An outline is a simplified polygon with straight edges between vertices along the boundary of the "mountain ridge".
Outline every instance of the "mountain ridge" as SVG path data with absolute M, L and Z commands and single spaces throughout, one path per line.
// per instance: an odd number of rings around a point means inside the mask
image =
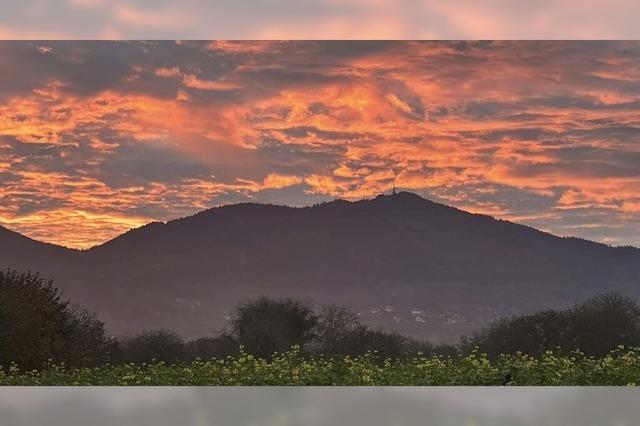
M 30 241 L 50 246 L 72 251 L 83 252 L 92 250 L 108 244 L 131 233 L 144 230 L 159 225 L 166 225 L 172 222 L 180 221 L 198 216 L 212 213 L 220 209 L 232 208 L 240 206 L 256 206 L 279 207 L 290 209 L 308 209 L 321 206 L 328 204 L 339 204 L 343 203 L 352 204 L 361 202 L 372 201 L 388 197 L 396 197 L 408 195 L 435 205 L 448 208 L 474 216 L 480 216 L 490 218 L 500 222 L 504 222 L 532 229 L 538 232 L 562 239 L 582 241 L 617 249 L 630 249 L 640 251 L 640 246 L 626 245 L 618 246 L 582 237 L 574 236 L 565 236 L 542 230 L 526 224 L 513 221 L 482 213 L 475 213 L 449 205 L 431 200 L 414 193 L 407 191 L 400 191 L 395 194 L 380 194 L 372 198 L 367 198 L 353 201 L 337 198 L 331 201 L 324 202 L 306 206 L 293 206 L 282 204 L 252 202 L 234 203 L 217 206 L 202 210 L 191 215 L 171 219 L 167 221 L 152 221 L 138 227 L 132 228 L 113 238 L 85 249 L 79 249 L 36 239 L 25 235 L 17 231 L 12 230 L 0 224 L 0 239 L 3 232 L 14 234 Z
M 38 242 L 30 243 L 33 254 L 8 250 L 0 235 L 0 261 L 7 259 L 16 264 L 56 278 L 56 284 L 76 303 L 98 312 L 116 335 L 151 328 L 173 328 L 189 337 L 212 333 L 228 325 L 226 318 L 236 303 L 258 295 L 308 297 L 321 303 L 343 303 L 360 313 L 365 322 L 420 337 L 449 341 L 498 316 L 544 308 L 566 307 L 597 292 L 617 290 L 634 297 L 640 296 L 640 249 L 619 247 L 577 238 L 558 236 L 527 226 L 430 201 L 408 191 L 356 201 L 336 200 L 300 208 L 270 204 L 245 203 L 220 206 L 166 222 L 153 222 L 131 230 L 103 244 L 81 251 L 47 249 L 47 255 L 38 255 Z

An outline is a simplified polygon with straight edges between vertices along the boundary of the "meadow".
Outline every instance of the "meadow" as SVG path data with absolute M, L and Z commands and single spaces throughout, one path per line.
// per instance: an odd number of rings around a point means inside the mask
M 53 365 L 41 370 L 23 371 L 14 366 L 0 371 L 0 385 L 252 385 L 335 385 L 339 386 L 436 385 L 612 385 L 634 386 L 640 382 L 640 348 L 627 349 L 621 347 L 600 358 L 588 356 L 578 351 L 563 356 L 549 351 L 538 358 L 523 354 L 501 355 L 492 361 L 485 355 L 475 351 L 465 356 L 418 356 L 402 360 L 381 360 L 373 352 L 357 357 L 310 358 L 302 356 L 298 348 L 294 346 L 291 351 L 275 355 L 269 361 L 241 352 L 238 356 L 206 361 L 198 360 L 188 363 L 167 364 L 163 363 L 108 365 L 86 368 L 67 368 L 63 365 Z

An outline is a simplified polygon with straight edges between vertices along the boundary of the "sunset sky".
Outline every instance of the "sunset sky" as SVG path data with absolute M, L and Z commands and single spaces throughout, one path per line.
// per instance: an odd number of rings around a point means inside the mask
M 0 225 L 40 240 L 82 249 L 103 242 L 129 229 L 154 220 L 168 220 L 229 202 L 256 201 L 300 206 L 335 198 L 358 199 L 390 191 L 392 185 L 459 208 L 520 222 L 561 235 L 574 235 L 615 245 L 640 245 L 640 42 L 44 42 L 0 42 Z

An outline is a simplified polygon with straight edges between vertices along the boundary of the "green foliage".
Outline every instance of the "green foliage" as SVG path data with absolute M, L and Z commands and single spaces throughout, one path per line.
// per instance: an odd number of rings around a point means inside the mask
M 0 385 L 608 385 L 636 385 L 640 380 L 640 349 L 626 349 L 621 347 L 600 358 L 589 357 L 578 351 L 562 356 L 549 351 L 538 357 L 521 354 L 501 355 L 493 362 L 485 355 L 473 350 L 469 355 L 452 357 L 418 355 L 410 359 L 379 362 L 375 354 L 369 353 L 358 357 L 310 358 L 302 356 L 298 347 L 294 347 L 291 351 L 273 356 L 270 361 L 250 355 L 243 351 L 236 357 L 168 365 L 164 363 L 108 365 L 90 368 L 67 368 L 57 365 L 41 371 L 22 371 L 15 367 L 0 373 Z
M 274 299 L 263 297 L 241 304 L 237 309 L 233 324 L 233 328 L 240 344 L 244 345 L 248 353 L 268 359 L 275 353 L 285 351 L 295 345 L 302 347 L 313 337 L 313 330 L 317 323 L 317 319 L 310 306 L 292 298 Z
M 233 336 L 204 337 L 185 343 L 179 335 L 167 330 L 150 331 L 120 342 L 105 337 L 104 325 L 97 317 L 62 300 L 57 289 L 37 275 L 0 270 L 0 384 L 84 384 L 109 385 L 130 384 L 325 385 L 493 385 L 500 384 L 545 385 L 607 385 L 636 384 L 640 379 L 640 349 L 623 349 L 640 347 L 640 309 L 634 301 L 615 293 L 598 295 L 566 311 L 551 310 L 501 320 L 463 340 L 459 346 L 435 346 L 394 333 L 370 329 L 359 322 L 357 315 L 340 306 L 326 306 L 316 315 L 308 305 L 291 298 L 279 299 L 260 298 L 240 305 L 233 320 Z
M 499 320 L 469 337 L 462 339 L 461 348 L 463 352 L 468 352 L 475 347 L 488 354 L 490 359 L 494 359 L 501 354 L 514 354 L 518 352 L 536 356 L 540 356 L 550 349 L 568 353 L 572 351 L 579 350 L 591 356 L 602 357 L 620 345 L 628 347 L 640 346 L 640 309 L 635 301 L 616 293 L 608 293 L 594 296 L 571 309 L 560 311 L 548 310 L 529 315 L 518 316 Z
M 50 362 L 61 362 L 78 366 L 89 366 L 108 361 L 112 353 L 117 352 L 117 343 L 105 337 L 104 324 L 93 315 L 72 306 L 66 301 L 62 300 L 59 292 L 50 281 L 45 281 L 36 274 L 6 270 L 0 272 L 0 365 L 7 366 L 12 363 L 19 364 L 21 368 L 30 369 L 40 368 Z
M 484 329 L 475 333 L 471 337 L 463 338 L 461 344 L 463 351 L 467 352 L 477 347 L 482 351 L 487 353 L 492 360 L 500 354 L 513 354 L 517 352 L 538 356 L 543 354 L 550 348 L 566 347 L 569 343 L 574 350 L 573 343 L 568 338 L 570 323 L 570 318 L 567 312 L 560 312 L 548 310 L 529 315 L 519 316 L 501 319 L 494 322 Z
M 593 356 L 603 356 L 618 345 L 631 346 L 640 346 L 640 309 L 635 301 L 616 293 L 608 293 L 595 296 L 580 304 L 570 311 L 570 334 L 573 340 L 573 346 L 582 350 Z
M 329 354 L 341 355 L 358 356 L 367 353 L 374 353 L 379 359 L 399 359 L 408 357 L 414 355 L 419 352 L 426 353 L 431 353 L 432 347 L 427 343 L 419 342 L 396 333 L 390 333 L 379 330 L 373 330 L 363 326 L 359 326 L 354 330 L 346 334 L 339 339 L 336 350 Z

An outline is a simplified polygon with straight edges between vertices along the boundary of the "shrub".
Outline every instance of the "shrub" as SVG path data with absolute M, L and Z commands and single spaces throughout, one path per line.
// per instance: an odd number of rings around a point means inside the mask
M 185 361 L 187 353 L 184 343 L 181 337 L 175 333 L 169 330 L 151 330 L 143 333 L 137 336 L 124 340 L 121 344 L 123 351 L 124 362 L 138 364 L 156 362 L 172 363 Z
M 594 296 L 571 309 L 560 311 L 549 310 L 532 314 L 498 320 L 486 328 L 462 340 L 461 347 L 466 354 L 476 347 L 481 351 L 488 354 L 491 359 L 501 354 L 514 354 L 518 352 L 536 356 L 540 356 L 548 350 L 560 350 L 565 353 L 578 350 L 588 355 L 600 357 L 622 345 L 628 347 L 640 346 L 640 308 L 633 300 L 616 293 L 609 293 Z
M 216 337 L 203 337 L 191 341 L 186 344 L 186 351 L 190 360 L 200 359 L 203 360 L 210 360 L 216 358 L 221 359 L 230 356 L 236 356 L 239 352 L 239 346 L 235 339 L 229 335 L 224 334 Z
M 237 309 L 233 323 L 233 329 L 240 344 L 244 346 L 248 353 L 268 359 L 276 352 L 283 352 L 295 345 L 302 347 L 313 337 L 313 330 L 317 322 L 317 318 L 309 306 L 292 298 L 276 299 L 262 297 L 258 299 L 241 304 Z
M 597 356 L 603 356 L 620 345 L 627 346 L 640 346 L 640 309 L 635 301 L 616 293 L 607 293 L 595 296 L 578 305 L 573 309 L 569 311 L 570 321 L 570 331 L 567 339 L 573 341 L 572 348 L 579 349 L 590 355 Z
M 491 324 L 486 328 L 475 333 L 471 336 L 462 339 L 461 344 L 463 352 L 468 353 L 476 347 L 483 353 L 487 353 L 491 359 L 501 354 L 513 354 L 520 352 L 537 356 L 544 354 L 546 350 L 560 348 L 571 350 L 573 346 L 568 338 L 570 333 L 570 317 L 568 312 L 560 312 L 548 310 L 529 315 L 519 316 L 501 319 Z

